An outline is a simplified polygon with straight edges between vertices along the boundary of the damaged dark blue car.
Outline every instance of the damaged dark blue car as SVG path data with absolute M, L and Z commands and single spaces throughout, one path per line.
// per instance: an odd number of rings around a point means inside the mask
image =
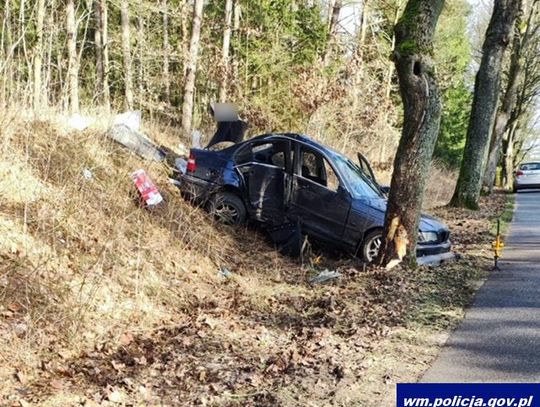
M 241 224 L 251 219 L 272 228 L 292 222 L 299 225 L 303 234 L 314 240 L 361 257 L 369 263 L 376 258 L 381 242 L 386 206 L 385 189 L 378 185 L 368 162 L 359 154 L 359 165 L 339 153 L 305 136 L 297 134 L 269 134 L 256 137 L 220 150 L 210 148 L 202 149 L 191 149 L 185 172 L 179 176 L 178 180 L 183 191 L 205 205 L 219 221 L 230 224 Z M 430 216 L 422 215 L 417 253 L 418 257 L 449 253 L 451 247 L 449 230 L 444 224 Z

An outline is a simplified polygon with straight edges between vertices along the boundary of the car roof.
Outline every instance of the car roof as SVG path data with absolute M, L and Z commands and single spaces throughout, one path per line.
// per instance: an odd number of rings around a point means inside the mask
M 313 139 L 308 136 L 303 134 L 293 133 L 270 133 L 261 135 L 245 140 L 245 142 L 250 142 L 258 140 L 263 140 L 267 138 L 280 137 L 289 138 L 303 143 L 322 150 L 325 150 L 334 154 L 342 155 L 342 154 L 334 150 L 330 147 L 323 144 Z

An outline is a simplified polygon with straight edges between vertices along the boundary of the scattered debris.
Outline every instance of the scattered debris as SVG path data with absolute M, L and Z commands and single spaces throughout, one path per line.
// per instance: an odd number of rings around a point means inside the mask
M 219 271 L 218 272 L 218 277 L 231 278 L 233 274 L 228 268 L 224 267 L 220 267 Z
M 86 167 L 83 171 L 83 176 L 85 180 L 91 180 L 93 178 L 93 174 L 92 171 L 87 168 Z
M 134 131 L 139 132 L 140 130 L 142 118 L 142 111 L 128 111 L 121 114 L 116 115 L 113 120 L 113 125 L 118 126 L 116 125 L 121 125 L 125 126 Z
M 331 271 L 327 269 L 324 269 L 326 270 L 320 272 L 317 276 L 311 278 L 309 281 L 312 284 L 324 284 L 330 281 L 340 278 L 342 274 L 336 271 Z
M 188 161 L 183 158 L 177 158 L 175 161 L 175 167 L 181 174 L 185 174 L 187 170 Z
M 155 185 L 143 169 L 140 169 L 131 174 L 131 178 L 132 178 L 142 198 L 147 206 L 154 206 L 162 202 L 163 202 L 163 198 Z
M 145 159 L 157 161 L 163 161 L 166 157 L 166 153 L 149 139 L 146 135 L 123 124 L 118 125 L 114 125 L 107 131 L 106 136 L 112 139 L 135 153 Z

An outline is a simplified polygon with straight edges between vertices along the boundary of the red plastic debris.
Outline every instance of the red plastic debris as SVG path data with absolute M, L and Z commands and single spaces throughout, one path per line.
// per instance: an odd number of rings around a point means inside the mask
M 158 204 L 162 202 L 163 198 L 155 185 L 147 174 L 143 169 L 140 169 L 131 174 L 131 177 L 143 200 L 147 206 L 153 206 Z

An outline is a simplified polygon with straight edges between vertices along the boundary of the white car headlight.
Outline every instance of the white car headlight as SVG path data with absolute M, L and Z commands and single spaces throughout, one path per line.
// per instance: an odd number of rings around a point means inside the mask
M 419 235 L 419 242 L 426 243 L 431 243 L 438 242 L 438 236 L 436 232 L 420 232 Z

